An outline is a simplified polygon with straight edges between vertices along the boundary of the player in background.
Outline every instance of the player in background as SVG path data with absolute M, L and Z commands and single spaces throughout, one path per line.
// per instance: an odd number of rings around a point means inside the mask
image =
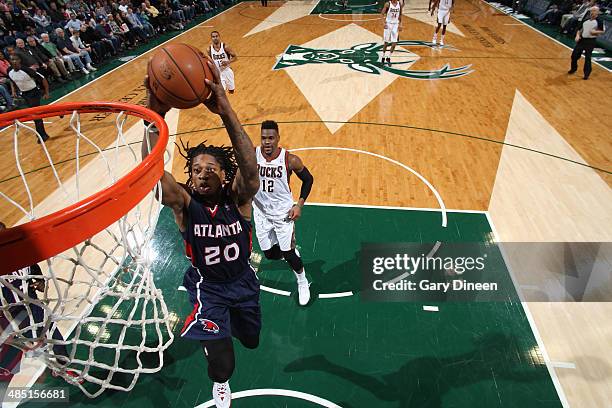
M 453 0 L 430 0 L 428 11 L 430 9 L 432 17 L 437 8 L 437 26 L 434 33 L 432 41 L 435 44 L 437 41 L 438 32 L 442 26 L 442 32 L 439 44 L 440 46 L 444 46 L 444 40 L 447 26 L 450 22 L 451 11 L 454 5 Z
M 258 242 L 267 259 L 277 260 L 284 259 L 289 265 L 295 274 L 298 288 L 298 301 L 301 306 L 307 305 L 310 299 L 309 283 L 306 276 L 302 260 L 298 251 L 295 246 L 295 221 L 300 218 L 303 206 L 311 190 L 314 179 L 299 157 L 279 146 L 280 136 L 277 122 L 270 120 L 265 120 L 261 126 L 261 146 L 256 148 L 257 165 L 259 173 L 260 183 L 259 189 L 254 198 L 254 208 L 253 212 Z M 299 199 L 294 204 L 289 182 L 291 173 L 295 173 L 302 182 Z
M 224 89 L 231 94 L 233 94 L 235 90 L 235 83 L 234 72 L 229 65 L 237 60 L 237 54 L 226 44 L 221 41 L 219 31 L 211 31 L 211 37 L 212 43 L 208 49 L 207 53 L 213 61 L 220 74 L 221 83 Z
M 399 31 L 401 31 L 401 26 L 402 6 L 398 0 L 391 0 L 390 2 L 386 2 L 381 13 L 384 19 L 384 28 L 383 39 L 384 43 L 383 48 L 383 53 L 381 61 L 384 64 L 391 66 L 391 59 L 390 57 L 394 50 L 399 37 Z M 390 52 L 387 54 L 387 48 L 390 44 Z

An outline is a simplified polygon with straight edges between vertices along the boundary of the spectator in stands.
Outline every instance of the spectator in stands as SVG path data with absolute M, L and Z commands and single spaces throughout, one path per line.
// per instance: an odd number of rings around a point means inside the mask
M 96 20 L 100 20 L 98 19 L 103 18 L 105 19 L 109 11 L 110 10 L 106 10 L 106 9 L 100 2 L 96 2 L 96 6 L 94 12 Z
M 141 20 L 145 20 L 154 27 L 155 31 L 160 33 L 165 32 L 166 27 L 160 24 L 159 17 L 159 10 L 155 9 L 156 14 L 155 15 L 147 8 L 145 3 L 141 3 L 140 7 L 138 10 L 138 15 Z
M 10 64 L 5 58 L 4 54 L 0 52 L 0 94 L 4 99 L 5 103 L 5 107 L 4 111 L 10 111 L 15 109 L 15 104 L 13 99 L 11 95 L 11 91 L 10 80 L 8 77 L 8 72 L 10 69 Z
M 51 20 L 43 9 L 37 9 L 33 18 L 33 20 L 36 24 L 41 30 L 46 31 L 51 25 Z
M 596 0 L 585 0 L 582 4 L 572 15 L 565 24 L 561 26 L 562 32 L 563 34 L 572 33 L 575 31 L 577 26 L 581 23 L 592 6 L 593 7 L 595 4 Z
M 183 11 L 185 17 L 186 23 L 190 23 L 195 16 L 195 7 L 192 5 L 186 0 L 180 1 L 182 0 L 171 0 L 172 5 L 173 9 L 179 10 Z
M 181 12 L 173 10 L 168 3 L 167 0 L 160 0 L 159 7 L 160 11 L 167 17 L 171 20 L 170 27 L 176 30 L 180 30 L 184 29 L 184 23 L 183 25 L 184 19 L 180 16 L 182 16 Z
M 44 76 L 26 67 L 22 66 L 21 59 L 17 54 L 10 57 L 11 68 L 8 74 L 11 80 L 12 96 L 14 99 L 18 88 L 28 107 L 33 107 L 40 106 L 41 97 L 46 100 L 49 96 L 49 86 L 47 81 Z M 34 120 L 36 129 L 43 141 L 49 140 L 49 136 L 46 132 L 42 119 Z M 36 142 L 41 143 L 40 138 Z
M 120 12 L 124 12 L 127 13 L 128 9 L 128 1 L 126 0 L 119 0 L 119 4 L 118 9 Z
M 50 41 L 49 33 L 42 33 L 41 36 L 42 40 L 41 44 L 47 51 L 52 57 L 55 61 L 62 60 L 66 67 L 69 73 L 75 72 L 77 69 L 81 70 L 84 74 L 88 74 L 78 56 L 75 56 L 75 59 L 71 58 L 71 56 L 62 54 L 54 43 Z
M 121 12 L 121 17 L 124 23 L 128 26 L 129 30 L 133 32 L 142 42 L 147 43 L 147 37 L 140 23 L 138 22 L 133 14 L 129 14 L 126 12 Z M 129 11 L 132 9 L 130 8 L 127 10 Z
M 50 53 L 48 53 L 46 49 L 38 43 L 34 37 L 29 36 L 27 39 L 28 46 L 25 48 L 33 55 L 52 71 L 54 76 L 59 82 L 63 83 L 71 79 L 70 75 L 67 71 L 61 59 L 54 59 Z
M 583 22 L 581 27 L 576 34 L 576 45 L 572 53 L 571 60 L 571 67 L 567 74 L 572 74 L 577 71 L 578 61 L 581 57 L 583 51 L 585 55 L 584 71 L 584 75 L 583 79 L 586 80 L 589 78 L 591 71 L 591 54 L 596 44 L 595 43 L 596 37 L 604 33 L 604 29 L 603 20 L 599 18 L 599 8 L 595 6 L 590 9 L 589 19 Z
M 33 16 L 32 17 L 27 9 L 27 8 L 22 10 L 22 14 L 25 21 L 26 21 L 26 25 L 28 25 L 35 26 L 36 24 L 35 19 L 34 21 Z
M 74 30 L 76 31 L 72 31 L 72 34 L 70 38 L 70 41 L 74 49 L 77 50 L 80 54 L 86 52 L 90 55 L 91 59 L 98 58 L 94 53 L 94 49 L 90 45 L 83 42 L 80 37 L 80 31 Z M 88 64 L 88 69 L 91 70 Z
M 21 18 L 17 17 L 21 15 L 18 12 L 15 16 L 10 12 L 4 12 L 4 21 L 9 31 L 15 36 L 19 32 L 24 31 L 26 26 L 25 21 Z
M 50 8 L 46 0 L 36 0 L 36 3 L 38 7 L 47 12 L 51 11 L 50 10 Z
M 19 56 L 22 64 L 23 65 L 33 70 L 37 71 L 42 68 L 42 62 L 35 57 L 29 52 L 25 48 L 25 43 L 22 39 L 18 38 L 16 41 L 16 47 L 7 47 L 7 51 L 10 56 L 15 55 Z
M 155 36 L 157 32 L 154 26 L 150 23 L 149 18 L 146 12 L 142 13 L 140 9 L 136 9 L 135 13 L 130 7 L 129 11 L 132 11 L 133 15 L 135 16 L 137 20 L 139 20 L 142 25 L 144 30 L 147 34 L 149 38 L 151 38 Z
M 558 24 L 561 18 L 562 13 L 557 4 L 551 4 L 546 11 L 535 18 L 536 21 L 540 22 L 554 25 Z
M 82 50 L 75 48 L 70 40 L 65 38 L 65 34 L 63 29 L 57 27 L 56 31 L 57 37 L 56 42 L 57 48 L 61 51 L 63 55 L 68 55 L 74 57 L 81 57 L 85 62 L 86 69 L 81 71 L 87 75 L 89 71 L 93 71 L 97 70 L 91 63 L 91 58 L 87 50 Z M 75 66 L 78 66 L 74 60 Z
M 49 16 L 51 20 L 51 22 L 58 26 L 63 26 L 64 21 L 64 17 L 63 13 L 59 10 L 57 5 L 55 2 L 51 2 L 53 3 L 50 3 L 50 7 Z
M 28 36 L 30 36 L 34 37 L 39 43 L 40 39 L 36 30 L 33 26 L 27 26 L 23 34 L 23 39 L 27 39 Z
M 107 24 L 110 28 L 114 36 L 121 38 L 123 43 L 129 48 L 135 47 L 135 40 L 133 34 L 131 33 L 126 25 L 124 30 L 116 21 L 112 14 L 108 14 L 107 18 L 108 18 Z M 119 24 L 123 24 L 122 22 Z
M 93 49 L 94 60 L 100 62 L 105 59 L 114 52 L 113 46 L 103 41 L 98 32 L 91 28 L 87 22 L 83 22 L 81 26 L 80 35 L 80 39 L 85 46 Z
M 82 23 L 77 17 L 75 13 L 71 13 L 70 16 L 70 20 L 66 23 L 67 24 L 63 27 L 70 32 L 76 31 L 80 31 L 80 30 Z
M 113 56 L 121 49 L 121 45 L 122 41 L 119 37 L 114 35 L 110 27 L 106 22 L 105 18 L 99 18 L 98 23 L 95 28 L 95 29 L 99 34 L 101 38 L 105 41 L 110 41 L 114 52 Z

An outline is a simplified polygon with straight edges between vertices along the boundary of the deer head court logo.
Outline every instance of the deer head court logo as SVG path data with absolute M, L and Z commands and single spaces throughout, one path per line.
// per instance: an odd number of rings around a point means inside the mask
M 289 46 L 274 66 L 273 70 L 287 69 L 308 64 L 345 64 L 349 69 L 378 76 L 383 71 L 405 78 L 430 80 L 456 78 L 472 73 L 471 64 L 453 68 L 448 63 L 438 69 L 430 70 L 419 70 L 403 69 L 402 65 L 414 63 L 418 58 L 412 53 L 402 50 L 395 50 L 396 61 L 399 55 L 400 61 L 392 62 L 391 66 L 384 65 L 380 60 L 384 44 L 372 43 L 357 44 L 349 49 L 317 49 L 294 45 Z M 406 47 L 420 47 L 437 48 L 436 44 L 431 42 L 411 40 L 397 41 L 397 46 Z M 457 50 L 454 48 L 446 45 L 444 49 Z

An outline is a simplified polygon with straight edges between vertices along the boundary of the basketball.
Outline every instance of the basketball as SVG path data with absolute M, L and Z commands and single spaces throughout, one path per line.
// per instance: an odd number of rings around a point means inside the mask
M 162 102 L 175 108 L 184 109 L 195 107 L 208 98 L 210 90 L 205 83 L 205 77 L 212 81 L 213 75 L 207 63 L 208 59 L 201 51 L 194 47 L 186 44 L 171 44 L 163 47 L 155 53 L 149 62 L 148 67 L 149 86 L 154 95 Z

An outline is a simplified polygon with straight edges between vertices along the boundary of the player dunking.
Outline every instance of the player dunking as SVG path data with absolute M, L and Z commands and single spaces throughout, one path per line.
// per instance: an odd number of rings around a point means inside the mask
M 219 31 L 212 31 L 211 34 L 212 43 L 207 52 L 215 64 L 220 73 L 221 83 L 224 89 L 233 94 L 235 90 L 234 72 L 229 65 L 237 60 L 237 56 L 233 50 L 225 43 L 221 42 Z
M 257 165 L 261 183 L 258 191 L 254 198 L 254 208 L 253 212 L 258 242 L 267 259 L 279 260 L 284 258 L 296 275 L 298 287 L 298 300 L 300 305 L 305 306 L 310 300 L 309 282 L 306 277 L 302 260 L 295 246 L 295 228 L 294 223 L 301 215 L 301 210 L 311 190 L 313 183 L 313 177 L 298 156 L 292 154 L 279 146 L 280 136 L 277 122 L 268 119 L 261 124 L 261 146 L 256 148 Z M 302 182 L 298 203 L 294 204 L 289 183 L 291 173 L 295 173 Z
M 386 2 L 383 8 L 382 13 L 384 20 L 384 29 L 383 38 L 384 44 L 383 49 L 383 53 L 381 61 L 384 64 L 391 66 L 391 55 L 394 51 L 399 35 L 399 31 L 401 31 L 401 16 L 402 6 L 398 0 L 391 0 L 390 2 Z M 390 43 L 390 51 L 387 55 L 387 48 Z
M 454 5 L 453 0 L 430 0 L 428 11 L 430 9 L 432 17 L 437 8 L 437 26 L 434 33 L 432 41 L 435 44 L 437 41 L 437 36 L 441 26 L 442 26 L 442 32 L 439 44 L 440 46 L 444 46 L 444 39 L 447 25 L 450 23 L 450 17 L 451 11 Z
M 180 185 L 168 171 L 161 178 L 162 204 L 171 208 L 191 259 L 192 266 L 187 269 L 183 281 L 194 307 L 192 312 L 186 319 L 181 333 L 183 337 L 199 340 L 208 362 L 208 374 L 213 382 L 213 397 L 217 407 L 229 407 L 231 403 L 231 394 L 228 382 L 235 368 L 235 360 L 232 336 L 237 338 L 246 348 L 253 349 L 258 346 L 261 322 L 258 278 L 249 263 L 252 244 L 251 237 L 251 222 L 252 200 L 258 189 L 259 183 L 254 145 L 242 127 L 220 83 L 220 75 L 213 67 L 212 62 L 208 62 L 214 76 L 214 81 L 205 80 L 212 91 L 211 97 L 204 103 L 210 111 L 220 116 L 231 141 L 232 147 L 221 147 L 202 144 L 193 147 L 185 146 L 187 185 Z M 148 107 L 163 115 L 170 109 L 148 92 Z M 143 157 L 148 155 L 146 136 L 143 141 L 142 153 Z M 157 134 L 152 134 L 151 145 L 157 142 Z

